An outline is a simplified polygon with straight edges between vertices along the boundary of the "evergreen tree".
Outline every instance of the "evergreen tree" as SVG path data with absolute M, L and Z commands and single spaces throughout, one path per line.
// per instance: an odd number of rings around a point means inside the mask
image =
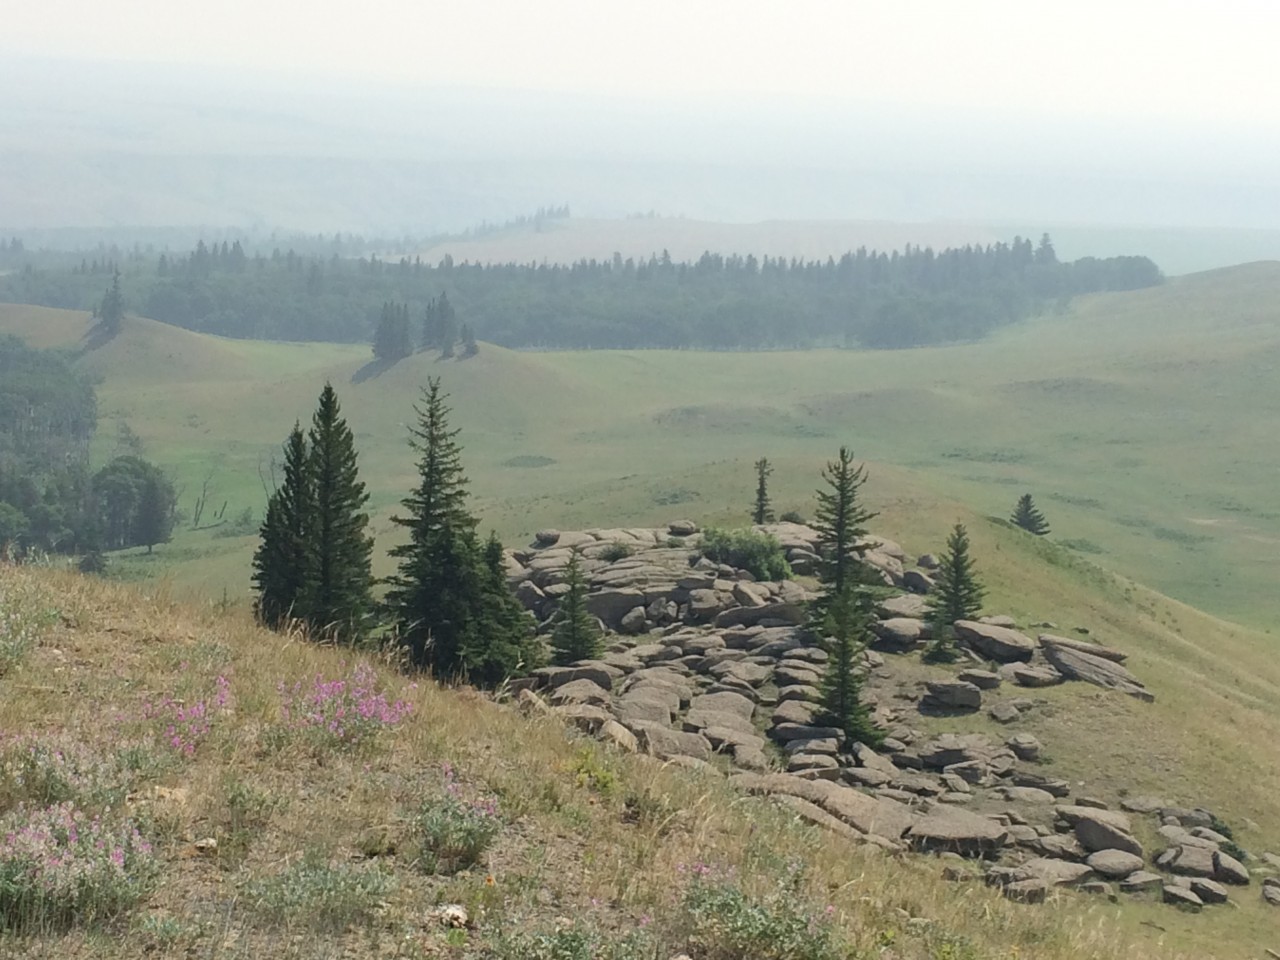
M 310 556 L 306 603 L 308 620 L 314 630 L 348 642 L 360 639 L 367 628 L 367 619 L 372 608 L 371 539 L 367 533 L 368 515 L 362 510 L 369 498 L 364 485 L 358 478 L 357 456 L 351 431 L 340 412 L 340 404 L 330 383 L 324 384 L 308 439 L 308 466 L 313 488 L 311 522 L 305 539 Z
M 446 293 L 442 292 L 437 302 L 437 327 L 439 335 L 439 346 L 442 358 L 452 358 L 454 354 L 454 349 L 458 336 L 458 325 L 454 308 L 448 299 Z
M 174 510 L 176 495 L 171 481 L 157 469 L 152 469 L 144 479 L 140 487 L 134 529 L 134 538 L 137 543 L 147 546 L 147 552 L 151 554 L 155 544 L 168 542 L 171 538 L 174 524 Z
M 841 447 L 836 461 L 828 462 L 821 475 L 830 489 L 817 491 L 818 504 L 813 527 L 820 533 L 818 577 L 825 590 L 817 605 L 817 622 L 824 623 L 829 602 L 859 582 L 860 555 L 868 549 L 862 539 L 868 533 L 865 524 L 877 514 L 866 509 L 859 503 L 859 492 L 867 479 L 864 465 L 854 468 L 852 452 L 846 447 Z
M 118 271 L 113 274 L 112 284 L 105 294 L 98 308 L 99 326 L 107 336 L 114 336 L 120 331 L 124 316 L 124 300 L 120 288 L 120 277 Z
M 869 746 L 879 746 L 885 734 L 877 728 L 861 695 L 863 682 L 861 656 L 867 646 L 870 617 L 869 605 L 854 585 L 849 585 L 829 598 L 823 630 L 827 637 L 827 648 L 830 655 L 823 677 L 822 696 L 823 715 L 826 722 L 843 730 L 849 743 L 861 742 Z
M 417 487 L 402 503 L 407 515 L 393 517 L 393 522 L 409 530 L 409 541 L 390 550 L 391 556 L 400 560 L 397 574 L 390 579 L 386 602 L 401 640 L 415 665 L 431 668 L 442 679 L 463 671 L 462 648 L 470 622 L 478 606 L 480 590 L 475 529 L 477 522 L 466 510 L 466 480 L 461 464 L 457 430 L 448 425 L 449 409 L 438 378 L 432 378 L 423 390 L 422 403 L 415 407 L 418 421 L 411 429 L 410 446 L 419 453 Z
M 516 673 L 526 673 L 543 665 L 544 658 L 543 645 L 536 639 L 530 619 L 508 586 L 501 542 L 492 532 L 482 551 L 480 567 L 480 607 L 465 633 L 461 648 L 461 660 L 470 682 L 486 687 L 495 687 Z
M 565 571 L 565 584 L 567 591 L 561 598 L 551 639 L 554 663 L 558 665 L 568 665 L 580 660 L 597 658 L 602 651 L 603 641 L 598 624 L 585 605 L 586 585 L 582 575 L 578 554 L 574 552 Z
M 258 620 L 276 630 L 294 620 L 308 620 L 310 611 L 307 605 L 312 556 L 308 543 L 314 511 L 314 486 L 306 440 L 299 424 L 296 423 L 284 445 L 283 484 L 271 494 L 260 530 L 260 542 L 254 556 L 252 581 L 257 593 L 255 608 Z
M 969 554 L 970 543 L 964 525 L 957 523 L 948 537 L 946 548 L 935 575 L 935 585 L 928 598 L 933 639 L 926 655 L 928 659 L 946 661 L 955 659 L 953 624 L 959 620 L 970 620 L 979 615 L 985 591 L 975 576 L 973 561 Z
M 1018 499 L 1011 521 L 1019 527 L 1037 536 L 1047 535 L 1050 531 L 1049 524 L 1040 510 L 1035 506 L 1031 494 L 1025 493 Z
M 468 358 L 474 356 L 478 353 L 478 346 L 473 331 L 469 325 L 464 323 L 461 327 L 461 338 L 463 345 L 462 358 Z
M 753 516 L 753 523 L 759 525 L 773 522 L 775 518 L 770 503 L 768 492 L 768 478 L 772 472 L 772 468 L 767 459 L 763 458 L 754 463 L 757 479 L 757 484 Z

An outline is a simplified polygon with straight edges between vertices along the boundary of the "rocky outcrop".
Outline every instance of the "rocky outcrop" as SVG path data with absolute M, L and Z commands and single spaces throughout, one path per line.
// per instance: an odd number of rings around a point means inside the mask
M 1003 663 L 1030 660 L 1036 649 L 1035 642 L 1016 630 L 1007 627 L 975 621 L 960 620 L 953 625 L 960 642 L 987 658 Z

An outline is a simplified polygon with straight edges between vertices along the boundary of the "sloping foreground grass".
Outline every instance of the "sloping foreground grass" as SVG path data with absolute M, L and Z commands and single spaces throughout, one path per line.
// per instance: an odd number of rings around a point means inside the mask
M 373 719 L 340 732 L 307 721 L 293 690 L 315 693 L 314 679 L 358 678 L 357 657 L 262 631 L 241 616 L 174 604 L 160 588 L 148 592 L 45 570 L 0 568 L 0 596 L 58 619 L 19 665 L 0 680 L 0 729 L 5 733 L 0 814 L 57 798 L 114 823 L 127 816 L 153 848 L 149 869 L 130 874 L 134 903 L 91 924 L 31 911 L 22 930 L 0 934 L 0 954 L 15 957 L 439 957 L 660 958 L 688 949 L 694 958 L 777 957 L 811 960 L 857 957 L 1083 960 L 1179 957 L 1171 935 L 1126 921 L 1124 909 L 1068 895 L 1039 908 L 1010 904 L 980 886 L 943 881 L 937 860 L 885 858 L 796 822 L 775 808 L 733 795 L 716 778 L 704 778 L 578 740 L 550 719 L 530 719 L 470 692 L 445 690 L 370 660 L 363 697 L 385 696 Z M 498 829 L 472 865 L 450 874 L 439 873 L 440 823 L 460 807 Z M 1206 926 L 1213 947 L 1186 956 L 1250 957 L 1257 944 L 1240 941 L 1225 913 L 1184 919 Z M 450 929 L 439 920 L 439 904 L 462 904 L 473 926 Z M 34 743 L 58 747 L 19 769 Z M 1173 911 L 1150 907 L 1167 928 Z

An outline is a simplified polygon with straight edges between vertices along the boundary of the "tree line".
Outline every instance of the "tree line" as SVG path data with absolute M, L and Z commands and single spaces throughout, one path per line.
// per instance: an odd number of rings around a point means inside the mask
M 434 266 L 418 259 L 380 260 L 376 255 L 348 258 L 282 251 L 250 256 L 236 244 L 199 245 L 189 253 L 126 263 L 130 299 L 149 317 L 199 331 L 237 338 L 374 342 L 387 303 L 405 305 L 411 330 L 427 324 L 429 306 L 445 298 L 475 338 L 514 348 L 647 348 L 766 349 L 822 346 L 888 348 L 973 339 L 1078 294 L 1143 287 L 1163 282 L 1159 269 L 1146 257 L 1087 258 L 1062 263 L 1047 235 L 1037 244 L 1021 237 L 1007 243 L 946 249 L 912 247 L 887 253 L 860 249 L 824 261 L 705 253 L 694 262 L 676 262 L 665 252 L 645 258 L 590 259 L 566 265 L 457 263 L 448 255 Z M 87 310 L 101 294 L 100 275 L 69 270 L 25 268 L 0 278 L 0 299 Z

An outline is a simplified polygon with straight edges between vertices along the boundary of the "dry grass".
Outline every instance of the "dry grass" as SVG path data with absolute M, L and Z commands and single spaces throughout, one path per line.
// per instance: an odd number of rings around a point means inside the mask
M 414 683 L 384 662 L 377 665 L 386 692 L 413 702 L 412 718 L 363 750 L 322 749 L 281 729 L 278 685 L 347 673 L 350 654 L 259 630 L 245 616 L 174 604 L 161 589 L 137 590 L 52 571 L 0 568 L 0 590 L 55 604 L 63 616 L 21 666 L 0 681 L 0 731 L 65 734 L 109 752 L 122 741 L 144 742 L 156 724 L 140 718 L 140 704 L 168 694 L 189 704 L 213 691 L 218 675 L 230 679 L 230 699 L 190 758 L 156 744 L 154 764 L 142 771 L 127 804 L 161 852 L 164 876 L 152 896 L 122 925 L 21 940 L 0 938 L 0 955 L 34 957 L 198 956 L 203 957 L 483 957 L 498 930 L 547 928 L 571 918 L 615 935 L 675 917 L 695 864 L 704 864 L 760 896 L 798 872 L 794 896 L 820 916 L 830 913 L 858 955 L 906 958 L 1168 958 L 1174 955 L 1154 930 L 1118 919 L 1116 908 L 1068 894 L 1040 909 L 1012 905 L 979 886 L 944 882 L 935 860 L 884 858 L 801 824 L 763 802 L 736 796 L 719 781 L 662 767 L 646 758 L 622 756 L 573 736 L 552 720 L 532 720 L 474 693 Z M 466 796 L 496 798 L 506 826 L 478 868 L 447 878 L 415 869 L 411 817 L 425 799 L 443 790 L 443 764 L 456 768 Z M 264 885 L 304 862 L 321 865 L 329 912 L 308 912 L 306 888 L 296 911 L 261 902 Z M 466 904 L 475 929 L 449 932 L 432 915 L 436 903 Z M 348 880 L 377 872 L 379 891 Z M 333 909 L 354 908 L 350 922 L 333 923 Z M 206 837 L 218 841 L 216 854 L 196 849 Z

